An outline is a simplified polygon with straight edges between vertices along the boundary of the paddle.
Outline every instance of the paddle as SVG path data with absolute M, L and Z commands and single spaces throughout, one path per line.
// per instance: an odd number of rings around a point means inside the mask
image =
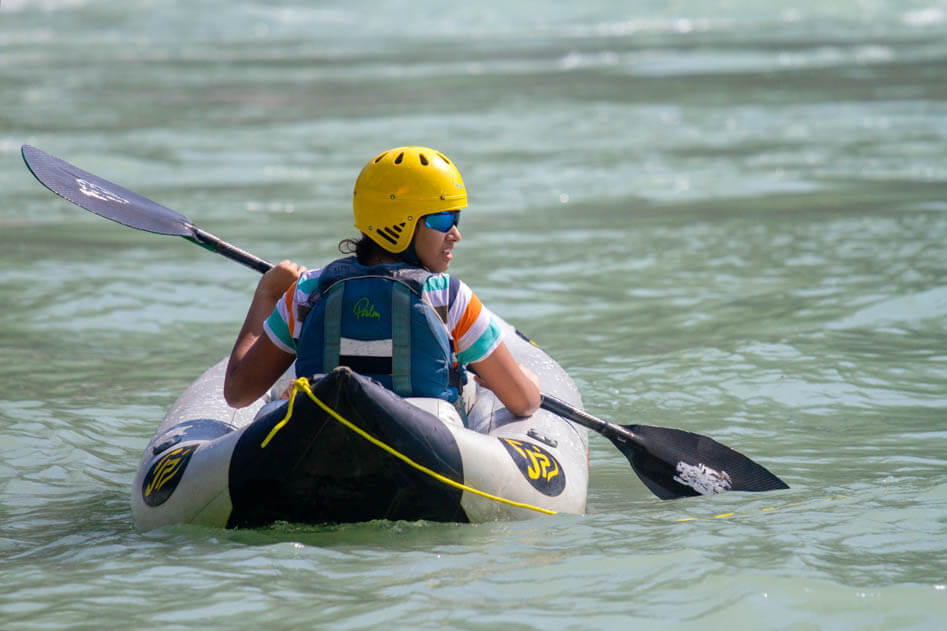
M 543 394 L 541 408 L 589 428 L 608 438 L 625 456 L 642 482 L 660 499 L 671 499 L 730 491 L 748 491 L 757 492 L 790 488 L 785 483 L 765 468 L 742 454 L 706 436 L 682 430 L 644 425 L 618 425 L 597 418 L 556 398 Z
M 180 236 L 262 273 L 271 268 L 272 264 L 232 245 L 194 226 L 188 218 L 147 198 L 78 168 L 73 165 L 32 146 L 24 145 L 21 150 L 24 161 L 36 179 L 50 190 L 76 205 L 108 219 L 130 227 L 158 234 Z
M 707 437 L 682 430 L 642 425 L 618 425 L 601 420 L 558 399 L 544 394 L 541 403 L 543 409 L 593 430 L 608 438 L 624 454 L 643 483 L 660 499 L 670 499 L 728 491 L 764 491 L 789 488 L 786 484 L 766 469 L 745 456 Z M 144 197 L 80 169 L 35 147 L 24 145 L 22 149 L 23 159 L 35 177 L 50 190 L 82 208 L 127 226 L 153 233 L 180 236 L 260 272 L 268 271 L 273 265 L 196 227 L 184 216 Z

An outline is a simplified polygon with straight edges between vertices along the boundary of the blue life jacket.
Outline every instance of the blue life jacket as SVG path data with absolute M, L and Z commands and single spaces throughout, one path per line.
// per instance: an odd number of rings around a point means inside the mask
M 361 374 L 371 377 L 401 396 L 436 397 L 453 403 L 457 401 L 462 379 L 461 369 L 454 367 L 452 344 L 446 326 L 446 310 L 442 317 L 422 296 L 423 285 L 433 275 L 424 269 L 406 264 L 361 265 L 354 256 L 329 263 L 320 273 L 318 291 L 313 293 L 297 344 L 296 373 L 307 377 L 328 372 L 339 365 L 346 365 Z

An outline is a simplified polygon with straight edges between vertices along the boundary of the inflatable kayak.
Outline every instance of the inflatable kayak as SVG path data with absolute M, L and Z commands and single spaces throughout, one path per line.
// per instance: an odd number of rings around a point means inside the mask
M 452 404 L 438 399 L 401 397 L 344 367 L 310 380 L 287 374 L 262 398 L 244 409 L 230 408 L 222 397 L 226 358 L 200 376 L 173 405 L 146 448 L 132 490 L 132 515 L 138 531 L 185 523 L 231 528 L 256 527 L 279 521 L 314 524 L 367 521 L 376 519 L 466 522 L 527 518 L 550 512 L 584 513 L 588 486 L 588 431 L 542 408 L 529 418 L 514 417 L 487 388 L 477 387 L 465 420 Z M 506 342 L 515 358 L 538 374 L 543 391 L 577 407 L 582 403 L 574 383 L 556 362 L 501 320 Z M 291 385 L 289 398 L 280 397 Z
M 581 410 L 580 397 L 571 379 L 553 360 L 501 320 L 511 353 L 540 377 L 543 408 L 530 418 L 515 418 L 486 389 L 478 389 L 463 420 L 453 406 L 436 399 L 402 399 L 344 368 L 311 381 L 285 375 L 269 393 L 245 409 L 233 409 L 224 402 L 222 390 L 226 359 L 208 370 L 177 399 L 147 446 L 132 489 L 132 513 L 137 529 L 144 531 L 180 522 L 220 527 L 251 527 L 278 521 L 320 523 L 391 519 L 473 522 L 527 517 L 546 512 L 584 513 L 588 482 L 588 427 L 607 438 L 625 456 L 642 482 L 661 500 L 730 491 L 758 492 L 790 488 L 759 463 L 708 437 L 683 430 L 635 424 L 620 425 L 599 419 Z M 21 148 L 23 159 L 39 182 L 65 199 L 96 214 L 135 229 L 181 237 L 262 273 L 273 265 L 195 226 L 187 217 L 27 144 Z M 293 383 L 288 399 L 280 395 Z

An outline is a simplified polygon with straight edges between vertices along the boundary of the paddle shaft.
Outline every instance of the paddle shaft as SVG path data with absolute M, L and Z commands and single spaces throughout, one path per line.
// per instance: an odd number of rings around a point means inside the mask
M 192 226 L 193 236 L 185 238 L 211 251 L 244 265 L 261 273 L 265 273 L 272 268 L 273 264 L 223 240 L 199 228 Z
M 612 440 L 627 444 L 634 442 L 636 438 L 634 433 L 616 424 L 605 421 L 550 395 L 542 394 L 540 407 L 557 415 L 593 430 Z

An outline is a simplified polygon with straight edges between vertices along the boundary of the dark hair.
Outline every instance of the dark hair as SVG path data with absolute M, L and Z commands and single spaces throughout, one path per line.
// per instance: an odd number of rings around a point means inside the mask
M 385 255 L 391 256 L 391 253 L 386 252 L 383 248 L 363 233 L 360 239 L 348 238 L 341 240 L 338 245 L 339 251 L 344 254 L 355 254 L 359 262 L 363 265 L 368 265 L 370 261 L 375 260 Z

